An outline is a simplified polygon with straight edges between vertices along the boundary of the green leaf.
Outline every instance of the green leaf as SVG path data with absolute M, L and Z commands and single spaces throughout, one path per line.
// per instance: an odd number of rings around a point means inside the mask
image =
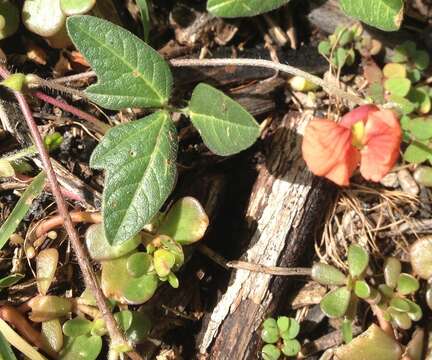
M 208 217 L 199 201 L 192 197 L 185 197 L 178 200 L 169 210 L 158 229 L 158 233 L 169 236 L 181 245 L 188 245 L 200 240 L 204 235 L 209 223 Z
M 320 303 L 320 306 L 323 313 L 330 318 L 335 318 L 342 317 L 346 313 L 351 297 L 351 293 L 346 287 L 342 287 L 331 291 L 324 296 Z
M 129 328 L 124 332 L 128 340 L 135 344 L 143 342 L 147 337 L 151 329 L 151 323 L 150 319 L 144 312 L 140 311 L 131 311 L 131 322 Z
M 237 153 L 251 146 L 259 136 L 260 132 L 259 125 L 251 115 L 239 104 L 227 96 L 222 92 L 209 85 L 201 83 L 194 89 L 188 111 L 190 117 L 193 124 L 201 134 L 204 142 L 214 154 L 225 156 Z
M 48 321 L 42 322 L 41 327 L 41 334 L 44 340 L 53 351 L 58 352 L 63 348 L 64 338 L 62 330 L 62 326 L 59 319 L 53 319 Z
M 388 79 L 384 82 L 384 88 L 390 92 L 393 95 L 404 97 L 408 94 L 411 88 L 411 82 L 410 80 L 406 78 L 397 77 L 393 77 Z
M 139 277 L 148 273 L 152 265 L 152 256 L 144 252 L 138 252 L 131 255 L 127 260 L 126 266 L 129 273 L 132 277 Z
M 409 145 L 405 151 L 403 157 L 405 161 L 412 163 L 417 163 L 415 164 L 421 163 L 431 158 L 432 156 L 432 149 L 427 145 L 429 144 L 422 142 L 418 141 Z
M 118 245 L 114 246 L 110 245 L 107 239 L 103 228 L 103 224 L 99 223 L 97 224 L 93 224 L 89 226 L 85 234 L 85 243 L 90 256 L 94 260 L 100 261 L 118 258 L 131 252 L 137 248 L 141 242 L 141 238 L 139 234 L 137 234 L 131 238 L 124 242 Z
M 73 15 L 84 14 L 88 12 L 92 9 L 96 2 L 96 0 L 60 0 L 60 3 L 61 9 L 65 15 L 69 16 Z
M 415 52 L 413 56 L 414 65 L 420 70 L 426 70 L 429 65 L 430 59 L 429 55 L 426 51 L 420 50 L 419 50 Z
M 148 1 L 150 0 L 136 0 L 136 2 L 140 10 L 141 19 L 143 27 L 144 39 L 144 41 L 148 43 L 149 39 L 149 35 L 151 27 L 150 11 Z
M 74 318 L 66 321 L 63 325 L 62 329 L 64 334 L 69 337 L 75 337 L 88 334 L 91 331 L 92 327 L 92 322 L 83 317 L 78 316 Z
M 300 330 L 300 325 L 294 318 L 290 318 L 289 327 L 288 329 L 280 334 L 283 339 L 287 340 L 294 339 L 299 334 Z
M 31 205 L 33 200 L 41 193 L 44 187 L 45 181 L 45 172 L 40 172 L 32 181 L 21 197 L 18 201 L 14 208 L 0 228 L 0 248 L 1 250 L 10 237 L 15 231 L 17 227 L 20 223 L 27 213 Z
M 422 309 L 419 305 L 412 301 L 408 299 L 406 299 L 410 306 L 410 310 L 408 311 L 408 315 L 412 321 L 419 321 L 422 317 L 423 313 Z
M 404 4 L 403 0 L 375 0 L 372 2 L 368 0 L 341 0 L 340 2 L 342 8 L 348 15 L 358 19 L 367 24 L 385 31 L 394 31 L 399 29 L 403 18 L 403 12 Z
M 318 46 L 318 52 L 322 55 L 326 56 L 330 55 L 331 47 L 332 47 L 329 41 L 325 40 L 327 41 L 321 41 Z
M 264 327 L 261 333 L 261 337 L 264 342 L 268 344 L 272 344 L 276 343 L 279 339 L 279 331 L 277 327 L 276 328 Z
M 356 295 L 360 298 L 365 299 L 369 298 L 371 294 L 371 288 L 367 282 L 363 280 L 357 280 L 354 285 L 354 291 Z
M 17 283 L 25 277 L 25 275 L 18 273 L 14 273 L 0 279 L 0 289 L 9 287 Z
M 419 288 L 420 285 L 418 280 L 413 276 L 409 274 L 405 273 L 401 273 L 399 277 L 397 284 L 397 292 L 403 295 L 406 295 L 415 293 Z
M 293 340 L 285 340 L 283 341 L 283 345 L 281 350 L 283 354 L 289 357 L 297 355 L 300 351 L 301 350 L 301 346 L 299 341 L 295 339 L 291 339 Z
M 172 75 L 168 65 L 156 51 L 130 32 L 105 20 L 85 15 L 69 17 L 67 23 L 68 32 L 73 42 L 91 65 L 98 77 L 98 83 L 87 88 L 86 93 L 90 99 L 105 108 L 115 110 L 130 107 L 161 107 L 167 104 L 172 90 Z
M 416 139 L 421 140 L 427 140 L 431 138 L 432 138 L 432 118 L 425 118 L 420 117 L 412 119 L 409 121 L 408 126 L 409 129 L 415 137 Z
M 333 266 L 329 265 L 325 263 L 315 263 L 312 268 L 311 272 L 311 276 L 313 280 L 323 285 L 345 285 L 347 279 L 345 275 L 340 271 Z
M 369 256 L 368 252 L 358 245 L 351 245 L 348 250 L 348 263 L 350 275 L 354 277 L 357 277 L 364 273 L 367 268 L 369 261 Z
M 99 336 L 95 336 L 81 335 L 75 338 L 70 338 L 68 342 L 60 354 L 60 360 L 95 360 L 98 356 L 101 351 L 102 347 L 102 338 Z
M 389 63 L 384 66 L 383 71 L 383 75 L 387 78 L 394 78 L 392 77 L 401 78 L 405 78 L 407 75 L 407 70 L 405 65 L 404 64 L 396 63 Z
M 406 330 L 410 329 L 412 325 L 412 321 L 409 316 L 407 312 L 400 312 L 396 311 L 393 309 L 389 309 L 393 322 L 400 328 Z
M 288 330 L 290 326 L 290 318 L 286 316 L 279 316 L 277 320 L 277 325 L 280 333 L 282 333 Z
M 103 200 L 103 210 L 105 234 L 110 245 L 117 245 L 131 238 L 145 226 L 157 212 L 166 200 L 173 188 L 176 176 L 176 162 L 177 147 L 176 130 L 167 112 L 160 111 L 142 119 L 121 125 L 110 130 L 93 152 L 89 164 L 94 168 L 107 170 Z
M 384 276 L 386 285 L 392 289 L 396 288 L 397 283 L 401 272 L 401 266 L 402 268 L 401 262 L 397 259 L 393 257 L 390 257 L 385 260 L 384 269 Z
M 207 10 L 214 15 L 221 17 L 231 18 L 242 17 L 249 17 L 264 13 L 270 11 L 279 7 L 289 2 L 289 0 L 264 0 L 266 1 L 258 0 L 208 0 L 207 5 Z
M 265 344 L 262 349 L 261 354 L 264 360 L 277 360 L 280 358 L 281 354 L 281 353 L 280 349 L 276 346 L 272 344 Z
M 402 298 L 396 297 L 390 300 L 390 307 L 399 312 L 407 312 L 410 310 L 410 306 L 408 302 L 404 299 Z
M 415 110 L 417 106 L 413 103 L 407 99 L 398 95 L 392 93 L 388 99 L 396 103 L 400 108 L 403 114 L 409 114 Z
M 10 345 L 5 338 L 1 332 L 0 333 L 0 359 L 5 360 L 16 360 L 16 357 Z

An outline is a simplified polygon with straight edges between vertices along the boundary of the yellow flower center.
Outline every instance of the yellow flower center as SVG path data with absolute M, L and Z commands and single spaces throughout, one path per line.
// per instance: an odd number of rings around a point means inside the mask
M 360 149 L 363 147 L 363 140 L 365 133 L 365 129 L 364 122 L 362 121 L 358 121 L 353 125 L 351 129 L 352 135 L 352 145 Z

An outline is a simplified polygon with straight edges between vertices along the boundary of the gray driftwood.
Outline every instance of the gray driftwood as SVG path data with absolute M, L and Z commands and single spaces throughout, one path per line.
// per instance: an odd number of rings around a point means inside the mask
M 250 220 L 250 241 L 240 260 L 264 265 L 289 267 L 306 265 L 313 252 L 314 235 L 321 225 L 333 192 L 327 183 L 315 178 L 307 169 L 301 155 L 301 131 L 309 116 L 292 113 L 286 115 L 274 133 L 267 150 L 266 165 L 261 167 L 253 188 L 245 216 Z M 204 358 L 216 360 L 228 360 L 257 359 L 259 350 L 259 335 L 257 331 L 265 317 L 288 303 L 287 296 L 292 279 L 272 276 L 243 270 L 233 270 L 226 292 L 219 298 L 212 312 L 205 316 L 201 332 L 198 337 L 197 348 Z

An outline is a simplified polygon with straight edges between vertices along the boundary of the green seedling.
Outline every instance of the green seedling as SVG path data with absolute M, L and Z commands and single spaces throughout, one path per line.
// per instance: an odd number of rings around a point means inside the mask
M 113 246 L 109 244 L 102 225 L 98 224 L 91 225 L 86 232 L 85 241 L 91 257 L 101 262 L 102 267 L 101 280 L 101 286 L 106 296 L 121 303 L 140 304 L 149 300 L 157 289 L 159 281 L 168 281 L 170 285 L 176 288 L 180 285 L 174 273 L 184 264 L 184 256 L 182 246 L 194 243 L 203 237 L 208 225 L 208 218 L 199 202 L 195 199 L 190 197 L 180 198 L 165 214 L 159 214 L 150 226 L 155 232 L 154 234 L 146 233 L 145 240 L 146 252 L 138 251 L 137 247 L 141 244 L 141 236 L 137 235 L 131 239 L 119 245 Z
M 19 12 L 18 8 L 14 3 L 9 0 L 0 0 L 0 40 L 4 39 L 14 34 L 18 30 L 20 18 L 19 17 Z
M 53 133 L 45 136 L 44 140 L 44 144 L 47 150 L 50 152 L 57 150 L 59 148 L 63 141 L 63 137 L 60 133 L 56 132 Z
M 318 48 L 319 53 L 325 57 L 329 62 L 331 64 L 337 68 L 341 69 L 346 65 L 352 65 L 355 60 L 355 52 L 354 50 L 356 42 L 361 41 L 362 37 L 362 29 L 358 26 L 347 27 L 339 26 L 332 35 L 329 36 L 328 39 L 319 43 Z
M 26 276 L 25 275 L 18 273 L 13 273 L 15 274 L 11 274 L 2 278 L 0 278 L 0 290 L 14 285 L 24 278 Z
M 384 266 L 384 275 L 385 283 L 377 286 L 382 296 L 379 306 L 384 312 L 384 317 L 394 325 L 402 329 L 409 329 L 412 325 L 412 321 L 417 321 L 421 319 L 422 315 L 421 307 L 407 297 L 413 295 L 419 288 L 419 281 L 413 276 L 409 274 L 401 272 L 402 265 L 398 259 L 390 257 L 386 259 Z
M 133 311 L 125 310 L 114 314 L 115 318 L 124 332 L 127 338 L 131 343 L 136 344 L 142 343 L 147 337 L 150 332 L 151 328 L 151 323 L 150 319 L 144 312 L 140 311 Z
M 72 338 L 66 338 L 65 346 L 63 348 L 60 354 L 60 360 L 96 360 L 100 353 L 102 349 L 102 340 L 101 336 L 89 335 L 82 335 Z
M 323 285 L 336 287 L 325 295 L 320 304 L 322 310 L 325 315 L 331 318 L 343 318 L 343 326 L 342 328 L 345 341 L 349 342 L 352 336 L 351 324 L 355 317 L 358 299 L 363 299 L 371 303 L 377 303 L 380 299 L 380 295 L 377 290 L 370 286 L 365 279 L 365 273 L 368 267 L 369 259 L 368 253 L 361 247 L 357 245 L 350 245 L 348 252 L 348 264 L 349 274 L 346 275 L 336 268 L 330 265 L 323 263 L 314 264 L 312 268 L 312 279 Z
M 272 318 L 269 318 L 265 320 L 262 326 L 261 337 L 265 344 L 262 349 L 261 353 L 263 360 L 278 360 L 282 354 L 289 357 L 295 356 L 301 351 L 301 346 L 299 342 L 296 338 L 300 330 L 300 325 L 294 318 L 290 318 L 285 316 L 281 316 L 276 320 Z

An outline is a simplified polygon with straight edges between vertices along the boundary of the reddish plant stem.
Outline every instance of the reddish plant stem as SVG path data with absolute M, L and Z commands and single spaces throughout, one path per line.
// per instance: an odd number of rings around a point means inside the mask
M 110 128 L 110 126 L 102 122 L 95 117 L 85 112 L 80 110 L 75 107 L 60 100 L 58 100 L 40 91 L 35 91 L 37 92 L 32 93 L 33 95 L 41 100 L 59 108 L 72 114 L 82 119 L 87 121 L 93 125 L 101 134 L 105 134 Z
M 110 310 L 106 299 L 99 286 L 91 265 L 86 251 L 73 224 L 64 199 L 52 165 L 48 154 L 32 114 L 32 112 L 23 94 L 19 92 L 13 92 L 19 104 L 36 146 L 38 150 L 49 181 L 51 185 L 51 189 L 53 194 L 60 214 L 64 220 L 64 226 L 69 237 L 84 279 L 86 287 L 89 288 L 95 297 L 99 309 L 100 309 L 113 345 L 118 346 L 124 345 L 128 346 L 128 342 L 118 327 L 116 322 Z M 0 66 L 0 76 L 5 78 L 11 74 L 2 66 Z M 138 353 L 132 352 L 128 352 L 129 357 L 134 360 L 142 359 Z

